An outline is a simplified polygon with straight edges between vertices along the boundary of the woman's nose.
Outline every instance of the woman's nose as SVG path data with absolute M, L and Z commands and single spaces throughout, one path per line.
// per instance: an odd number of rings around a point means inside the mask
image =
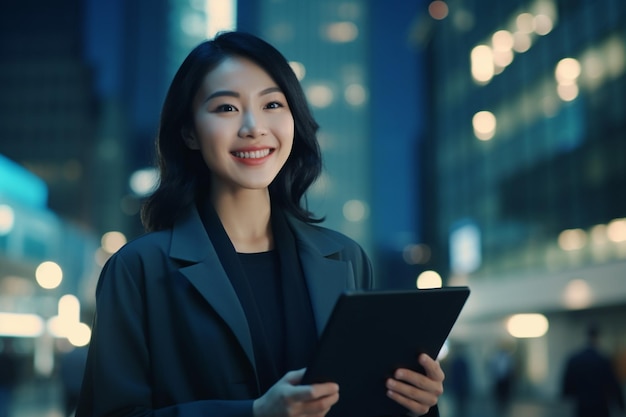
M 241 127 L 239 131 L 239 136 L 243 138 L 253 138 L 267 134 L 266 133 L 266 129 L 262 123 L 262 118 L 252 112 L 245 113 L 243 118 Z

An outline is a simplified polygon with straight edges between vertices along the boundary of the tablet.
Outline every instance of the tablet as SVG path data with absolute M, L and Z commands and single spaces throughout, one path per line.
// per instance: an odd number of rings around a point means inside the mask
M 331 417 L 357 416 L 362 417 L 397 416 L 406 415 L 406 410 L 386 396 L 385 381 L 399 366 L 423 372 L 417 361 L 418 354 L 424 353 L 436 358 L 460 313 L 470 292 L 468 287 L 445 287 L 436 289 L 389 291 L 366 290 L 345 292 L 339 298 L 323 331 L 314 356 L 303 377 L 302 384 L 333 382 L 340 384 L 339 399 L 326 416 Z

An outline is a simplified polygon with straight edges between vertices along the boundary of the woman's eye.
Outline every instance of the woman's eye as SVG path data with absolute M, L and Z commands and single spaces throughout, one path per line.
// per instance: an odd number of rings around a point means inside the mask
M 283 107 L 282 103 L 278 102 L 271 102 L 266 105 L 266 108 L 271 109 L 275 109 Z
M 227 104 L 224 104 L 220 105 L 213 111 L 218 112 L 233 112 L 237 110 L 233 105 Z

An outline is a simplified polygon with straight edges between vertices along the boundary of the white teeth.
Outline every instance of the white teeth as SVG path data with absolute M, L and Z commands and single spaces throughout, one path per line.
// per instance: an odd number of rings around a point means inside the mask
M 255 159 L 262 158 L 270 154 L 270 149 L 263 149 L 265 150 L 261 150 L 249 152 L 233 152 L 233 155 L 239 158 L 246 159 Z

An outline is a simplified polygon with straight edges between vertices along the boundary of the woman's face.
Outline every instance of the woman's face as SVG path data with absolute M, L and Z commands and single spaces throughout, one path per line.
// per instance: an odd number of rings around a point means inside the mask
M 194 131 L 185 137 L 186 145 L 192 149 L 198 149 L 212 174 L 212 184 L 214 192 L 232 192 L 244 189 L 265 189 L 271 183 L 287 160 L 292 148 L 294 137 L 294 120 L 285 96 L 278 86 L 264 70 L 252 61 L 241 57 L 229 57 L 206 75 L 192 103 Z

